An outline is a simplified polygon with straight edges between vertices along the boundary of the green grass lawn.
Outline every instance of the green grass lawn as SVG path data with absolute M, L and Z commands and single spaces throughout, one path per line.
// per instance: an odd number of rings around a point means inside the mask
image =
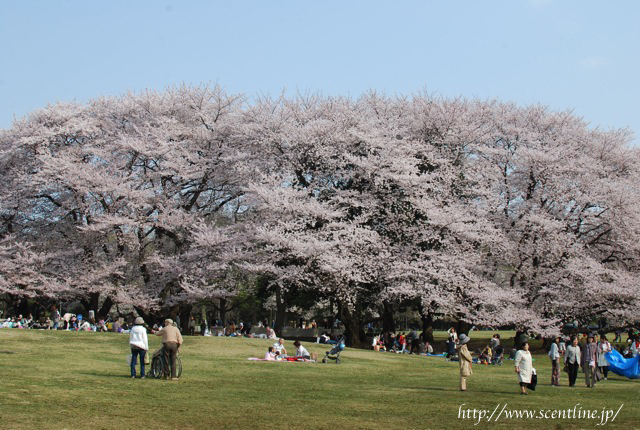
M 441 429 L 472 428 L 476 421 L 459 419 L 459 407 L 493 410 L 506 404 L 508 409 L 574 409 L 617 409 L 625 403 L 616 420 L 604 428 L 640 429 L 639 380 L 631 381 L 614 375 L 593 389 L 586 388 L 580 373 L 578 387 L 568 388 L 566 373 L 561 376 L 562 387 L 550 387 L 550 362 L 543 353 L 534 356 L 540 379 L 538 390 L 527 396 L 518 395 L 517 378 L 510 360 L 502 366 L 474 366 L 474 375 L 468 379 L 469 393 L 458 392 L 458 363 L 447 362 L 442 358 L 424 357 L 348 349 L 343 353 L 342 364 L 250 362 L 247 357 L 263 357 L 271 340 L 206 337 L 186 337 L 181 355 L 185 372 L 179 381 L 130 379 L 126 360 L 129 335 L 107 333 L 77 333 L 1 329 L 0 334 L 0 428 L 5 429 L 329 429 Z M 597 428 L 598 420 L 503 419 L 495 423 L 482 422 L 474 428 Z M 473 332 L 474 341 L 479 345 L 486 343 L 493 332 Z M 309 351 L 324 355 L 325 345 L 305 344 Z M 158 338 L 150 336 L 150 350 L 159 348 Z M 287 341 L 286 346 L 293 351 L 292 342 Z M 513 335 L 503 331 L 503 338 Z

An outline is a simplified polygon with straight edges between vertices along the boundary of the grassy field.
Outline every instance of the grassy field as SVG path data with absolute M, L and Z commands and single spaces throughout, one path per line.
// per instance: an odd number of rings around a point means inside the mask
M 434 357 L 422 357 L 346 349 L 342 364 L 250 362 L 247 357 L 262 357 L 270 341 L 257 339 L 186 337 L 182 355 L 184 375 L 179 381 L 130 379 L 125 359 L 128 354 L 128 334 L 28 331 L 3 328 L 0 332 L 0 429 L 11 429 L 361 429 L 446 429 L 469 428 L 478 420 L 459 419 L 460 407 L 493 411 L 499 405 L 498 413 L 506 403 L 506 409 L 570 409 L 597 410 L 622 408 L 614 422 L 606 423 L 605 428 L 640 429 L 639 380 L 630 381 L 614 375 L 593 389 L 586 388 L 580 373 L 578 387 L 568 388 L 566 374 L 561 375 L 561 387 L 550 387 L 550 364 L 545 354 L 535 355 L 534 365 L 540 376 L 539 390 L 527 396 L 518 395 L 517 379 L 510 361 L 501 366 L 474 366 L 474 374 L 469 380 L 469 393 L 458 392 L 458 364 Z M 486 418 L 474 428 L 596 428 L 601 420 L 503 419 L 488 424 Z M 485 344 L 492 332 L 473 333 L 477 345 Z M 309 351 L 324 355 L 325 345 L 305 344 Z M 150 349 L 159 347 L 158 338 L 150 336 Z

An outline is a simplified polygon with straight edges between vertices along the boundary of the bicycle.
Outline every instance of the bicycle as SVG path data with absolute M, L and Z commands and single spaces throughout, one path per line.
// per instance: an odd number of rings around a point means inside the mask
M 159 379 L 162 378 L 168 379 L 171 378 L 170 369 L 168 366 L 165 366 L 165 360 L 164 351 L 161 347 L 160 349 L 154 352 L 152 358 L 149 372 L 147 373 L 147 377 Z M 182 365 L 181 360 L 179 355 L 176 355 L 176 377 L 179 378 L 182 373 Z M 167 374 L 165 374 L 165 370 L 169 370 Z

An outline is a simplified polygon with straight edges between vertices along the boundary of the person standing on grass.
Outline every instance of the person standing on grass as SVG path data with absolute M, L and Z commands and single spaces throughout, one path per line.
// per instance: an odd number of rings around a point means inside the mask
M 608 375 L 609 365 L 610 365 L 605 356 L 606 353 L 611 352 L 612 348 L 611 344 L 609 343 L 606 335 L 602 335 L 598 344 L 598 360 L 597 364 L 604 377 L 604 381 L 608 379 Z
M 448 337 L 452 337 L 455 343 L 458 344 L 459 340 L 458 336 L 454 327 L 451 327 L 448 332 Z
M 564 363 L 568 370 L 569 384 L 570 388 L 574 386 L 577 378 L 578 370 L 581 360 L 581 351 L 578 345 L 578 339 L 574 336 L 571 341 L 571 345 L 567 346 L 566 353 L 564 359 Z
M 495 353 L 496 349 L 500 344 L 500 334 L 494 334 L 490 342 L 490 347 L 493 353 Z
M 132 358 L 131 359 L 131 377 L 136 378 L 136 363 L 139 355 L 140 359 L 141 380 L 145 378 L 145 356 L 148 350 L 148 344 L 147 331 L 144 325 L 144 321 L 142 317 L 137 317 L 135 320 L 134 325 L 130 331 L 130 345 Z
M 165 374 L 167 374 L 170 367 L 171 377 L 172 380 L 177 380 L 176 373 L 176 356 L 183 341 L 181 334 L 178 328 L 173 325 L 173 321 L 167 318 L 164 322 L 165 327 L 155 334 L 162 337 L 163 349 L 165 360 Z
M 551 360 L 552 367 L 551 384 L 553 386 L 559 386 L 559 381 L 560 369 L 559 365 L 560 359 L 560 355 L 559 346 L 560 338 L 556 337 L 552 343 L 550 350 L 548 354 Z
M 528 395 L 526 388 L 531 382 L 533 372 L 532 361 L 532 357 L 529 351 L 529 343 L 526 341 L 521 344 L 519 351 L 518 349 L 515 359 L 515 371 L 518 375 L 519 379 L 519 383 L 521 391 L 520 395 Z
M 407 344 L 409 345 L 410 353 L 411 354 L 416 350 L 418 354 L 419 352 L 419 337 L 416 330 L 412 326 L 410 333 L 406 336 Z
M 615 330 L 615 337 L 613 341 L 614 343 L 623 341 L 622 340 L 621 335 L 621 330 L 617 329 L 619 330 Z
M 640 349 L 640 341 L 634 339 L 634 340 L 631 341 L 631 345 L 629 349 L 629 350 L 631 353 L 632 358 L 637 356 Z
M 57 309 L 56 305 L 52 305 L 51 311 L 50 314 L 50 319 L 53 324 L 52 329 L 54 330 L 58 330 L 60 318 L 60 313 Z
M 566 353 L 566 343 L 565 338 L 561 337 L 559 337 L 558 347 L 558 351 L 561 357 L 564 357 Z
M 596 366 L 598 359 L 598 355 L 597 353 L 598 347 L 595 341 L 595 337 L 593 334 L 589 334 L 587 338 L 587 342 L 583 353 L 581 362 L 583 371 L 585 374 L 585 380 L 586 386 L 590 388 L 594 388 L 596 383 Z
M 191 336 L 195 336 L 196 322 L 195 318 L 194 316 L 190 316 L 189 323 L 189 335 Z M 203 332 L 202 334 L 204 334 Z
M 472 357 L 470 353 L 466 344 L 469 342 L 470 338 L 466 334 L 461 334 L 458 339 L 459 341 L 458 350 L 458 354 L 460 366 L 460 391 L 467 391 L 466 382 L 467 377 L 473 374 L 471 366 L 472 362 Z

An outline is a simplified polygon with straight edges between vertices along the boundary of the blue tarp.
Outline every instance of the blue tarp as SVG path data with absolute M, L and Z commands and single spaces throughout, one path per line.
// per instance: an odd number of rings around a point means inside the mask
M 610 364 L 609 370 L 618 375 L 626 377 L 630 379 L 640 379 L 640 355 L 629 359 L 624 358 L 618 351 L 614 350 L 605 354 L 605 357 Z

